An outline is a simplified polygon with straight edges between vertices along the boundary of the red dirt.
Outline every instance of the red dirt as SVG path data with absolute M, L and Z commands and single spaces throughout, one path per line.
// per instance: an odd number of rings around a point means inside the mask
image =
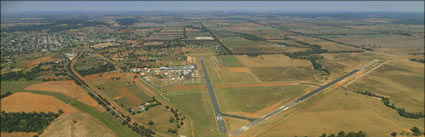
M 29 66 L 36 65 L 42 62 L 46 62 L 52 60 L 52 56 L 44 56 L 46 57 L 41 57 L 35 60 L 25 62 L 24 64 L 25 66 Z

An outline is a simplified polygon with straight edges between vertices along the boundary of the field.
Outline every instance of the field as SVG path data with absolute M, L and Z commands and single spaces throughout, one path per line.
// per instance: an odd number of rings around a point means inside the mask
M 61 93 L 73 98 L 81 102 L 91 106 L 94 107 L 100 111 L 105 111 L 103 107 L 101 106 L 82 89 L 74 82 L 70 80 L 66 80 L 68 81 L 52 81 L 35 84 L 25 88 L 25 90 L 37 90 L 53 92 Z
M 391 102 L 393 102 L 396 106 L 405 108 L 409 112 L 424 112 L 424 91 L 424 67 L 421 63 L 405 61 L 406 57 L 390 60 L 390 61 L 374 71 L 350 85 L 349 88 L 353 90 L 368 91 L 389 97 Z
M 170 102 L 178 109 L 183 111 L 191 120 L 191 132 L 181 135 L 190 136 L 216 136 L 214 137 L 226 136 L 219 133 L 215 119 L 215 115 L 214 114 L 213 109 L 210 103 L 210 99 L 206 89 L 186 89 L 180 92 L 185 93 L 182 95 L 167 95 L 167 98 L 170 98 Z M 188 125 L 190 123 L 185 123 Z
M 408 132 L 411 127 L 416 126 L 422 129 L 424 129 L 423 119 L 414 120 L 401 117 L 393 110 L 383 105 L 382 101 L 373 98 L 346 91 L 339 88 L 339 89 L 317 95 L 301 104 L 294 107 L 278 115 L 252 129 L 248 130 L 244 136 L 250 136 L 254 135 L 262 137 L 279 136 L 287 137 L 298 136 L 319 136 L 323 133 L 336 133 L 342 130 L 347 132 L 352 131 L 357 131 L 361 130 L 366 132 L 368 136 L 389 136 L 391 132 L 400 132 L 404 131 Z
M 94 119 L 90 116 L 86 114 L 80 112 L 76 112 L 74 113 L 67 113 L 62 115 L 56 120 L 46 129 L 44 131 L 41 137 L 58 137 L 56 136 L 67 137 L 82 136 L 91 137 L 115 137 L 114 133 L 109 129 L 105 127 L 98 121 Z
M 248 87 L 226 88 L 215 88 L 216 92 L 219 103 L 223 112 L 245 112 L 254 113 L 268 106 L 270 106 L 276 103 L 283 104 L 288 102 L 305 93 L 304 89 L 306 88 L 305 86 L 295 85 L 289 85 L 287 86 L 279 86 L 257 87 Z
M 241 65 L 241 62 L 236 58 L 234 57 L 236 56 L 222 56 L 220 57 L 216 57 L 221 66 L 228 67 L 244 67 L 242 63 Z
M 61 108 L 65 113 L 72 112 L 78 112 L 78 110 L 67 104 L 65 104 L 59 100 L 51 96 L 48 96 L 35 94 L 23 92 L 17 92 L 1 100 L 1 105 L 2 111 L 11 112 L 58 112 Z
M 150 99 L 150 96 L 146 94 L 143 90 L 139 88 L 134 84 L 130 83 L 124 75 L 120 74 L 120 72 L 108 72 L 106 73 L 98 74 L 94 74 L 86 76 L 85 77 L 88 81 L 102 91 L 111 98 L 113 98 L 118 104 L 122 104 L 123 105 L 125 109 L 130 108 L 134 106 L 139 105 L 146 101 Z
M 280 51 L 284 51 L 285 48 L 278 47 L 278 44 L 265 42 L 266 41 L 256 41 L 248 40 L 243 38 L 235 37 L 228 37 L 230 38 L 225 38 L 222 40 L 224 45 L 225 45 L 234 53 L 275 53 Z
M 143 112 L 135 115 L 136 120 L 138 120 L 145 124 L 146 125 L 148 125 L 149 121 L 153 121 L 155 123 L 151 126 L 148 127 L 150 127 L 164 133 L 167 133 L 168 129 L 177 129 L 176 126 L 177 125 L 175 121 L 172 123 L 169 122 L 170 117 L 171 117 L 175 119 L 173 113 L 172 113 L 163 106 L 161 105 L 150 108 L 147 112 Z M 190 123 L 186 123 L 184 124 L 188 124 Z

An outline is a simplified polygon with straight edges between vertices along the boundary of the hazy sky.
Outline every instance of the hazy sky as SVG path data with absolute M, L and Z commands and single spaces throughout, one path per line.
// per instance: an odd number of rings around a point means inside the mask
M 177 1 L 126 1 L 122 2 L 116 1 L 16 1 L 1 1 L 1 8 L 2 14 L 17 11 L 103 11 L 107 10 L 112 11 L 150 11 L 159 10 L 163 11 L 168 10 L 217 10 L 252 11 L 294 11 L 317 12 L 337 11 L 372 12 L 424 12 L 424 1 L 410 1 L 406 2 L 398 1 L 350 1 L 346 2 L 328 1 L 317 1 L 313 2 L 309 1 L 263 1 L 265 2 L 257 1 Z

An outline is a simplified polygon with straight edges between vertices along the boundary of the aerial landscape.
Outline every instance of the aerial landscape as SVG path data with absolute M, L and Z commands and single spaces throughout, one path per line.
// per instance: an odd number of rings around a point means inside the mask
M 1 60 L 0 137 L 210 137 L 413 137 L 425 137 L 425 92 L 424 1 L 399 1 L 303 2 L 271 1 L 267 2 L 243 1 L 224 2 L 220 1 L 164 1 L 160 2 L 146 1 L 1 1 Z

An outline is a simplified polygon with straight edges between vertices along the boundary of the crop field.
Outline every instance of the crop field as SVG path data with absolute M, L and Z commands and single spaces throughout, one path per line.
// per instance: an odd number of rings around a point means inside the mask
M 81 136 L 100 137 L 114 137 L 116 136 L 111 130 L 106 127 L 101 123 L 89 115 L 79 112 L 76 112 L 72 113 L 67 113 L 62 115 L 56 120 L 47 128 L 45 130 L 41 135 L 41 137 L 53 137 L 57 136 L 66 137 Z
M 73 98 L 79 101 L 97 109 L 102 112 L 106 110 L 101 106 L 82 89 L 73 81 L 69 80 L 65 81 L 52 81 L 35 84 L 25 88 L 25 90 L 37 90 L 53 92 L 61 93 Z
M 17 92 L 1 100 L 1 105 L 2 111 L 11 112 L 58 112 L 61 108 L 65 113 L 72 112 L 78 112 L 78 110 L 67 104 L 65 104 L 59 100 L 54 97 L 50 96 L 34 94 L 33 93 L 21 92 Z
M 306 87 L 298 85 L 290 85 L 288 86 L 279 86 L 257 87 L 249 87 L 227 88 L 216 88 L 216 92 L 219 103 L 223 112 L 245 112 L 254 113 L 266 107 L 279 102 L 281 105 L 288 102 L 303 94 Z
M 215 137 L 226 136 L 219 133 L 215 119 L 215 115 L 214 114 L 213 109 L 210 103 L 210 99 L 206 89 L 185 89 L 184 95 L 167 95 L 167 98 L 170 98 L 170 102 L 174 104 L 177 109 L 181 110 L 190 117 L 191 121 L 192 121 L 191 126 L 191 130 L 195 136 L 217 136 Z M 193 136 L 190 134 L 182 134 L 188 136 Z M 188 122 L 184 124 L 189 124 Z
M 368 91 L 379 94 L 379 95 L 388 96 L 391 102 L 393 102 L 397 106 L 404 108 L 409 112 L 420 112 L 424 113 L 424 83 L 424 68 L 423 64 L 415 62 L 407 62 L 402 59 L 393 59 L 379 68 L 364 77 L 353 83 L 348 87 L 353 90 Z
M 247 136 L 254 135 L 263 137 L 278 136 L 290 137 L 295 136 L 319 136 L 323 133 L 336 133 L 342 130 L 347 132 L 352 131 L 356 132 L 360 130 L 366 132 L 368 136 L 389 136 L 391 132 L 409 132 L 410 128 L 416 126 L 422 129 L 424 128 L 423 119 L 408 119 L 401 117 L 393 110 L 387 107 L 379 100 L 366 96 L 346 91 L 340 88 L 326 93 L 322 93 L 286 111 L 256 127 L 249 130 L 245 135 Z M 309 132 L 305 132 L 307 128 Z

